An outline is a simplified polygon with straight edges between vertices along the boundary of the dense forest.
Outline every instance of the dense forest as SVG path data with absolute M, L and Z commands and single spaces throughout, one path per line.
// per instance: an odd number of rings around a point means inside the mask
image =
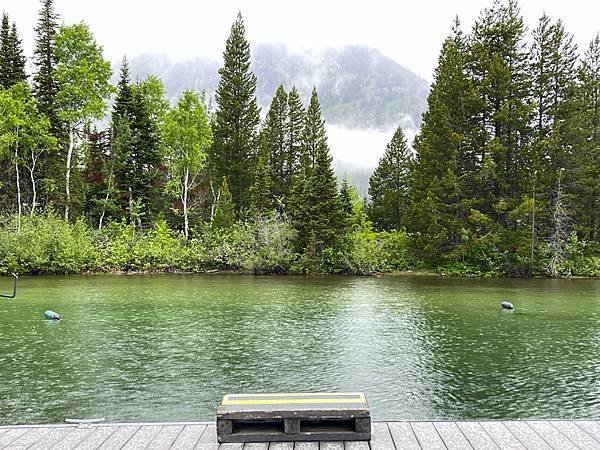
M 0 270 L 24 273 L 68 273 L 88 271 L 201 271 L 211 269 L 238 269 L 260 273 L 369 273 L 377 271 L 423 270 L 465 275 L 552 276 L 600 276 L 600 36 L 580 52 L 561 22 L 543 15 L 529 32 L 515 0 L 496 1 L 481 13 L 468 34 L 457 19 L 444 42 L 420 130 L 411 148 L 399 126 L 370 180 L 369 199 L 361 199 L 347 179 L 338 182 L 334 173 L 316 86 L 306 105 L 294 86 L 278 86 L 267 112 L 262 116 L 256 100 L 257 77 L 251 71 L 250 49 L 241 15 L 234 21 L 226 44 L 213 106 L 202 92 L 184 91 L 173 104 L 166 99 L 162 81 L 154 76 L 132 80 L 124 57 L 117 86 L 111 85 L 112 69 L 86 23 L 60 25 L 52 0 L 41 1 L 30 75 L 16 25 L 4 13 L 0 40 Z

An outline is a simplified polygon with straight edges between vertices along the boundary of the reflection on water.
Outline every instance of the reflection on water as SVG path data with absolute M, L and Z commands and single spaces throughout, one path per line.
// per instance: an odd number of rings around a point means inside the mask
M 213 276 L 102 276 L 58 278 L 22 278 L 18 299 L 0 302 L 0 423 L 62 422 L 66 418 L 105 417 L 111 421 L 211 420 L 220 397 L 227 392 L 360 390 L 367 393 L 375 419 L 519 418 L 532 417 L 597 417 L 600 412 L 600 282 L 589 280 L 481 280 L 409 277 L 395 278 L 272 278 L 217 275 Z M 45 309 L 55 310 L 64 318 L 59 323 L 42 320 Z M 513 312 L 500 309 L 500 301 L 507 299 L 516 304 Z

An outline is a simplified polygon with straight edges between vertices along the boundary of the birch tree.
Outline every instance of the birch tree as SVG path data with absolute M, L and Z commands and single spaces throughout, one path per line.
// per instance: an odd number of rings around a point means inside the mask
M 203 170 L 207 152 L 212 144 L 212 133 L 207 113 L 201 100 L 197 94 L 191 91 L 185 91 L 181 95 L 176 106 L 166 116 L 164 132 L 164 138 L 170 164 L 170 180 L 167 186 L 170 193 L 178 196 L 182 205 L 185 237 L 189 237 L 190 192 L 197 186 L 199 176 Z
M 39 113 L 37 103 L 33 98 L 29 86 L 25 83 L 18 83 L 9 89 L 0 90 L 0 157 L 5 156 L 9 158 L 14 168 L 15 174 L 15 188 L 17 208 L 17 223 L 20 228 L 20 220 L 23 214 L 23 187 L 21 177 L 21 171 L 26 167 L 31 183 L 30 214 L 34 215 L 37 203 L 37 184 L 38 162 L 41 155 L 53 149 L 56 144 L 56 140 L 50 133 L 50 123 L 48 119 Z
M 68 221 L 71 203 L 71 174 L 75 151 L 85 128 L 95 120 L 103 119 L 107 107 L 106 101 L 114 89 L 109 82 L 112 72 L 110 63 L 104 59 L 102 47 L 98 45 L 86 24 L 80 23 L 74 25 L 61 27 L 56 37 L 56 52 L 57 62 L 56 77 L 59 87 L 56 99 L 58 107 L 58 116 L 66 125 L 69 137 L 66 150 L 64 179 L 65 187 L 65 201 L 64 216 Z

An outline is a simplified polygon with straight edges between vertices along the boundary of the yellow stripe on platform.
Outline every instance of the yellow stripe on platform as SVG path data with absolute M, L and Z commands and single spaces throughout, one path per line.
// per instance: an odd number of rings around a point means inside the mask
M 298 393 L 296 394 L 286 393 L 284 394 L 234 394 L 226 395 L 222 402 L 222 406 L 256 405 L 283 404 L 335 404 L 366 403 L 366 399 L 363 393 Z M 230 396 L 257 397 L 252 399 L 230 399 Z M 301 398 L 284 398 L 286 397 L 303 397 Z M 345 396 L 345 398 L 335 397 L 337 396 Z M 352 395 L 354 398 L 347 398 Z M 320 397 L 315 398 L 316 394 Z M 332 397 L 323 397 L 328 395 Z

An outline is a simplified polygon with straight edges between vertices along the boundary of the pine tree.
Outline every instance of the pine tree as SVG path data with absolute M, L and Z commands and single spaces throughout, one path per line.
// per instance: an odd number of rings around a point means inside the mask
M 0 31 L 0 88 L 8 89 L 11 85 L 12 75 L 12 61 L 10 39 L 10 31 L 9 18 L 7 14 L 3 12 L 2 25 Z
M 215 210 L 211 225 L 216 228 L 230 228 L 235 222 L 235 208 L 232 196 L 228 186 L 227 178 L 223 177 L 219 192 L 219 195 L 216 203 Z
M 273 203 L 271 174 L 269 160 L 265 152 L 259 158 L 256 167 L 254 179 L 255 179 L 254 185 L 251 188 L 251 205 L 253 214 L 257 217 L 262 217 L 272 209 Z
M 479 195 L 474 177 L 479 171 L 476 153 L 479 149 L 478 127 L 472 120 L 476 110 L 472 83 L 469 79 L 467 66 L 468 50 L 466 39 L 460 29 L 460 22 L 456 19 L 450 36 L 444 41 L 433 83 L 428 99 L 428 110 L 424 113 L 421 130 L 414 143 L 415 158 L 409 181 L 411 206 L 409 220 L 403 224 L 414 234 L 416 257 L 435 264 L 446 256 L 451 256 L 461 242 L 461 230 L 467 227 L 465 221 L 473 199 Z
M 218 107 L 214 123 L 214 141 L 209 157 L 213 179 L 219 179 L 226 176 L 231 188 L 231 193 L 238 212 L 247 209 L 250 203 L 249 194 L 258 150 L 257 129 L 260 121 L 259 112 L 255 97 L 256 77 L 250 70 L 250 48 L 245 36 L 245 30 L 241 14 L 239 14 L 231 29 L 224 54 L 224 66 L 219 70 L 220 80 L 216 93 L 216 102 Z
M 304 128 L 305 118 L 306 113 L 303 106 L 298 91 L 294 85 L 288 95 L 288 115 L 289 117 L 287 131 L 288 133 L 286 146 L 287 150 L 285 170 L 285 179 L 288 180 L 289 185 L 292 185 L 294 176 L 297 175 L 300 168 L 300 158 L 302 146 L 302 136 Z
M 117 94 L 112 114 L 113 130 L 115 142 L 119 139 L 120 130 L 126 133 L 127 139 L 120 140 L 119 157 L 121 162 L 116 173 L 116 184 L 122 193 L 123 200 L 122 211 L 127 211 L 132 222 L 135 217 L 135 222 L 138 227 L 142 225 L 142 217 L 148 221 L 152 221 L 163 207 L 161 194 L 165 177 L 160 138 L 156 123 L 151 114 L 149 102 L 140 84 L 130 84 L 128 62 L 124 58 L 117 90 Z
M 262 128 L 260 135 L 261 148 L 270 166 L 270 177 L 272 185 L 272 194 L 277 198 L 284 198 L 289 192 L 290 180 L 288 170 L 288 150 L 287 146 L 288 134 L 288 97 L 283 86 L 279 86 L 273 99 Z M 259 183 L 260 179 L 255 181 Z
M 600 98 L 600 34 L 594 38 L 585 52 L 582 62 L 578 70 L 577 91 L 577 111 L 574 121 L 577 126 L 577 139 L 573 138 L 578 175 L 578 202 L 574 218 L 580 233 L 584 239 L 598 240 L 600 236 Z
M 9 88 L 20 82 L 25 82 L 27 79 L 25 72 L 25 58 L 23 55 L 22 45 L 17 33 L 16 24 L 13 23 L 12 28 L 9 24 L 9 17 L 5 12 L 2 19 L 2 23 L 0 31 L 0 88 Z
M 401 229 L 406 223 L 406 216 L 409 205 L 409 191 L 408 180 L 412 157 L 402 128 L 398 127 L 386 149 L 384 154 L 369 181 L 369 194 L 371 198 L 369 209 L 370 218 L 378 229 L 384 230 Z
M 112 112 L 112 120 L 126 118 L 131 119 L 132 117 L 131 113 L 133 100 L 132 99 L 132 92 L 131 81 L 129 73 L 129 64 L 127 58 L 124 56 L 122 60 L 120 71 L 120 77 L 117 86 L 117 93 Z
M 483 195 L 481 209 L 504 227 L 509 225 L 509 211 L 521 203 L 522 193 L 530 191 L 531 177 L 531 160 L 529 150 L 531 135 L 530 125 L 533 111 L 530 90 L 531 82 L 529 74 L 528 57 L 525 47 L 525 28 L 516 0 L 509 0 L 505 3 L 496 0 L 491 8 L 485 10 L 474 26 L 470 48 L 470 72 L 476 87 L 476 97 L 481 100 L 477 117 L 481 130 L 480 160 L 487 168 L 482 174 Z
M 531 53 L 532 92 L 535 109 L 531 158 L 531 187 L 528 196 L 531 200 L 530 251 L 531 261 L 535 264 L 538 234 L 546 234 L 551 216 L 551 206 L 556 200 L 551 198 L 557 190 L 556 184 L 560 175 L 562 185 L 560 192 L 564 195 L 570 192 L 574 177 L 571 151 L 574 108 L 575 104 L 573 95 L 576 75 L 575 67 L 577 59 L 576 47 L 573 43 L 573 37 L 566 32 L 560 20 L 553 24 L 548 16 L 543 15 L 533 33 L 533 42 Z
M 352 196 L 351 189 L 347 176 L 345 176 L 342 181 L 339 194 L 342 217 L 343 218 L 345 231 L 349 231 L 352 227 L 353 223 L 354 209 L 353 200 Z
M 58 17 L 55 13 L 53 4 L 54 0 L 42 0 L 42 8 L 39 13 L 38 24 L 35 30 L 36 34 L 35 40 L 34 59 L 35 72 L 33 78 L 33 84 L 34 92 L 40 106 L 40 110 L 50 119 L 53 131 L 57 136 L 60 134 L 61 126 L 57 116 L 57 108 L 54 101 L 58 91 L 58 84 L 55 77 L 55 71 L 57 66 L 57 62 L 55 48 L 55 38 L 58 28 Z
M 16 25 L 15 23 L 12 24 L 10 36 L 11 51 L 12 63 L 12 85 L 21 82 L 27 82 L 27 76 L 25 71 L 26 61 L 22 46 L 22 42 L 19 38 Z
M 332 158 L 330 154 L 316 89 L 313 89 L 311 100 L 306 116 L 304 131 L 300 173 L 296 180 L 296 185 L 293 192 L 294 198 L 292 202 L 292 218 L 293 224 L 298 233 L 298 244 L 301 249 L 306 250 L 310 247 L 319 253 L 324 249 L 335 244 L 344 228 L 345 224 L 335 176 L 332 167 Z

